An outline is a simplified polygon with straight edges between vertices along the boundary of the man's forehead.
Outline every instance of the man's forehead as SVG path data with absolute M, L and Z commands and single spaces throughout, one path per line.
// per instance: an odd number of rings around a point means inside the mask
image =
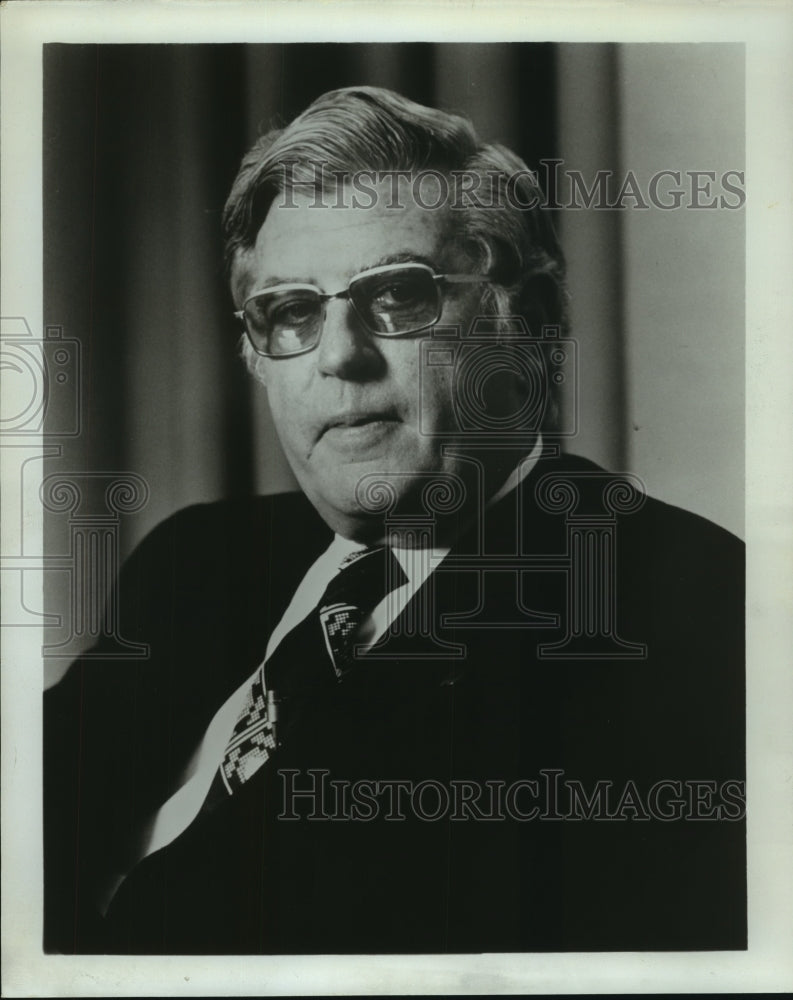
M 320 284 L 346 281 L 361 270 L 381 264 L 416 259 L 440 268 L 449 257 L 451 214 L 447 205 L 429 208 L 408 199 L 394 200 L 384 194 L 376 200 L 360 198 L 354 202 L 320 192 L 310 193 L 291 192 L 276 198 L 259 230 L 253 248 L 238 254 L 232 269 L 232 291 L 237 298 L 263 286 L 283 281 L 302 281 Z

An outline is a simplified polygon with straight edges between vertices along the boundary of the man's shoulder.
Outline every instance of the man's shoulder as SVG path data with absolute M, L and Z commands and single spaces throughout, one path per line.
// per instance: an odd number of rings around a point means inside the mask
M 109 622 L 93 654 L 99 656 L 118 628 L 126 639 L 152 648 L 151 663 L 159 651 L 163 659 L 185 658 L 187 647 L 206 646 L 212 636 L 221 636 L 228 647 L 253 631 L 260 640 L 293 592 L 306 569 L 330 542 L 331 533 L 302 494 L 282 494 L 197 504 L 178 510 L 163 520 L 144 537 L 124 563 L 108 604 L 108 613 L 118 617 L 114 626 Z M 259 628 L 251 630 L 250 621 L 258 621 Z
M 287 557 L 291 554 L 298 559 L 303 552 L 319 551 L 330 541 L 331 533 L 303 493 L 296 492 L 262 496 L 240 497 L 190 505 L 174 512 L 157 525 L 136 548 L 131 561 L 165 560 L 176 566 L 197 567 L 209 560 L 240 561 Z
M 302 492 L 296 491 L 275 494 L 233 497 L 209 502 L 196 503 L 178 509 L 162 520 L 151 533 L 160 535 L 191 534 L 195 532 L 236 532 L 269 530 L 271 525 L 279 523 L 309 528 L 321 521 L 314 507 Z
M 574 454 L 564 454 L 560 456 L 540 459 L 530 478 L 527 500 L 547 512 L 555 510 L 566 515 L 568 520 L 612 522 L 619 524 L 620 532 L 644 537 L 661 551 L 671 546 L 674 551 L 698 551 L 703 554 L 721 551 L 735 558 L 742 558 L 744 543 L 728 530 L 700 515 L 647 494 L 641 479 L 633 473 L 607 470 L 591 460 Z M 561 491 L 566 483 L 571 491 L 565 497 Z

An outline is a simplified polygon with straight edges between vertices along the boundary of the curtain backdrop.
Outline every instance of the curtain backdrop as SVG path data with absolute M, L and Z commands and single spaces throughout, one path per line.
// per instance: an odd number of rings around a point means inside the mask
M 242 154 L 263 129 L 285 122 L 327 89 L 359 83 L 389 86 L 418 101 L 469 114 L 483 138 L 504 141 L 536 169 L 541 159 L 562 159 L 591 178 L 597 170 L 634 171 L 743 168 L 743 54 L 740 46 L 504 44 L 369 44 L 44 46 L 44 322 L 80 344 L 81 426 L 48 464 L 46 473 L 81 473 L 86 507 L 101 509 L 107 482 L 98 473 L 134 472 L 149 485 L 147 505 L 119 521 L 119 559 L 157 522 L 184 505 L 237 494 L 290 490 L 295 484 L 273 434 L 264 391 L 251 382 L 236 354 L 237 335 L 220 266 L 219 214 Z M 581 342 L 577 392 L 581 431 L 569 449 L 644 477 L 653 493 L 717 520 L 738 534 L 742 531 L 743 371 L 743 217 L 741 213 L 740 212 L 562 211 L 554 214 L 569 261 L 574 336 Z M 64 518 L 51 517 L 47 526 L 47 550 L 57 552 L 69 543 Z M 66 575 L 53 584 L 50 608 L 69 602 Z M 61 418 L 53 408 L 49 429 Z

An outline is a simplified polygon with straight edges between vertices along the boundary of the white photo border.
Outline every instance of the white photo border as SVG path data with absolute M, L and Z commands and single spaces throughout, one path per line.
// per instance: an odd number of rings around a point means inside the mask
M 562 41 L 743 42 L 746 46 L 747 128 L 747 329 L 746 496 L 748 613 L 747 666 L 749 946 L 746 952 L 514 954 L 509 955 L 154 957 L 44 955 L 41 946 L 40 674 L 30 667 L 40 659 L 41 634 L 34 628 L 4 630 L 2 688 L 3 732 L 3 996 L 412 994 L 781 991 L 793 987 L 793 865 L 792 861 L 793 673 L 789 668 L 793 639 L 792 515 L 793 471 L 793 296 L 793 220 L 790 179 L 793 174 L 793 7 L 788 3 L 492 3 L 236 2 L 232 0 L 116 3 L 87 0 L 41 0 L 35 4 L 9 3 L 2 8 L 2 316 L 25 316 L 32 330 L 42 330 L 42 45 L 47 41 L 112 43 L 282 41 Z M 21 498 L 29 555 L 41 550 L 41 518 L 34 499 Z M 20 492 L 12 462 L 4 462 L 2 485 L 6 501 Z

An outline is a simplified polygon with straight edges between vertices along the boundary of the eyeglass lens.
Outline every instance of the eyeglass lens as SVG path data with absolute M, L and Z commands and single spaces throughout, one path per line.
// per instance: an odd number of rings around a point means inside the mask
M 439 292 L 432 272 L 424 267 L 408 268 L 402 267 L 393 271 L 361 276 L 351 282 L 347 293 L 358 316 L 372 333 L 388 336 L 418 332 L 437 321 L 440 301 Z M 244 308 L 249 332 L 256 348 L 270 355 L 282 355 L 300 352 L 312 348 L 320 336 L 324 314 L 324 296 L 317 290 L 306 286 L 265 292 L 250 300 Z

